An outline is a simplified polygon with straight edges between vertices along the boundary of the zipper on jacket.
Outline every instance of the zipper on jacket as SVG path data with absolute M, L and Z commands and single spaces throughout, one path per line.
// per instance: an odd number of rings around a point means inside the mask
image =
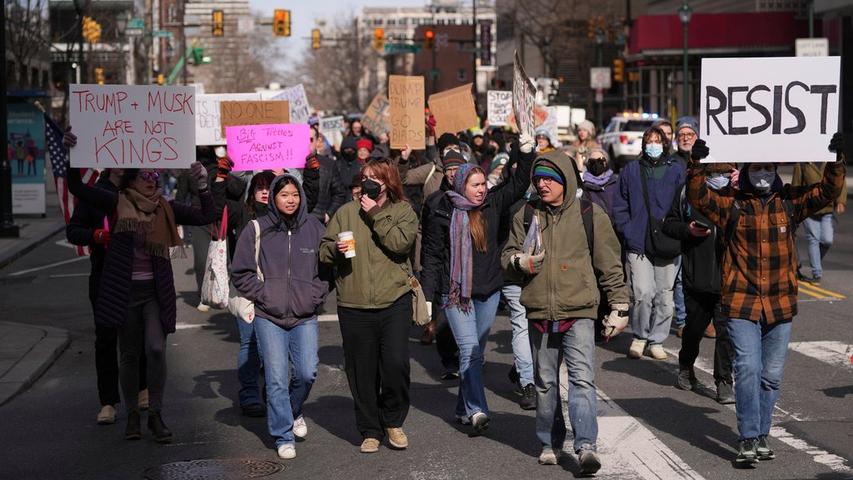
M 288 248 L 287 259 L 288 263 L 287 268 L 287 288 L 288 290 L 285 296 L 286 300 L 285 306 L 288 307 L 289 308 L 290 301 L 290 297 L 293 291 L 291 283 L 291 269 L 292 261 L 291 248 L 291 244 L 292 232 L 288 228 Z M 287 308 L 286 308 L 283 313 L 287 314 Z

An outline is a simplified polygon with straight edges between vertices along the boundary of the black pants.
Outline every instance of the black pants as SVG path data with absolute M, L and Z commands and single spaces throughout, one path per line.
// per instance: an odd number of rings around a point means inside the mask
M 407 292 L 390 306 L 382 309 L 361 309 L 338 307 L 339 322 L 343 341 L 346 374 L 354 403 L 357 427 L 363 438 L 383 438 L 385 428 L 402 427 L 410 406 L 409 388 L 410 382 L 409 347 L 409 334 L 412 321 L 412 298 Z
M 726 326 L 726 319 L 720 314 L 720 295 L 704 293 L 684 289 L 687 318 L 682 334 L 682 345 L 679 355 L 679 364 L 681 369 L 692 369 L 699 352 L 699 346 L 708 325 L 714 320 L 716 332 L 714 359 L 714 377 L 716 384 L 722 381 L 732 384 L 732 364 L 734 353 L 728 334 Z
M 146 353 L 147 367 L 146 373 L 149 392 L 149 410 L 156 412 L 161 412 L 166 378 L 166 336 L 160 318 L 160 307 L 157 299 L 153 281 L 133 282 L 131 290 L 131 298 L 127 317 L 119 332 L 119 338 L 121 351 L 120 372 L 120 379 L 127 411 L 136 410 L 138 406 L 138 392 L 140 388 L 139 363 L 142 352 Z
M 443 309 L 440 308 L 440 303 L 433 302 L 433 313 L 436 319 L 436 347 L 441 360 L 442 366 L 447 369 L 458 371 L 459 365 L 459 350 Z
M 194 226 L 184 227 L 191 235 L 191 243 L 193 250 L 193 267 L 197 285 L 197 290 L 200 300 L 201 289 L 204 277 L 209 245 L 212 238 L 210 226 Z
M 97 383 L 100 405 L 115 405 L 120 403 L 119 382 L 119 364 L 117 351 L 118 343 L 118 330 L 114 327 L 95 324 L 95 356 Z M 97 298 L 100 276 L 93 273 L 90 277 L 90 301 L 94 310 Z M 147 389 L 146 375 L 145 373 L 146 367 L 145 355 L 142 351 L 139 361 L 139 390 Z

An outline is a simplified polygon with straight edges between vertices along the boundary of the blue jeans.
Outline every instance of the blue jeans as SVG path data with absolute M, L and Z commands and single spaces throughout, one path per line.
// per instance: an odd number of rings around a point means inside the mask
M 254 322 L 255 331 L 263 358 L 267 396 L 267 419 L 269 433 L 274 437 L 276 448 L 283 444 L 294 443 L 292 428 L 294 419 L 302 415 L 302 407 L 309 394 L 317 375 L 318 359 L 318 326 L 316 316 L 290 329 L 285 329 L 264 318 L 256 316 Z
M 658 259 L 629 252 L 627 256 L 630 267 L 631 283 L 633 294 L 633 307 L 631 311 L 630 323 L 634 338 L 646 340 L 651 344 L 662 344 L 669 334 L 670 326 L 674 311 L 673 289 L 677 272 L 677 265 L 675 260 L 668 260 Z
M 683 327 L 686 322 L 687 314 L 683 289 L 682 276 L 681 257 L 677 257 L 678 270 L 673 288 L 673 296 L 675 312 L 675 316 L 674 318 L 676 327 Z
M 734 374 L 737 420 L 740 439 L 750 439 L 768 435 L 770 431 L 773 410 L 778 398 L 791 332 L 791 322 L 769 325 L 763 320 L 759 322 L 733 318 L 728 321 L 728 331 L 735 354 L 734 363 Z
M 482 370 L 486 343 L 490 329 L 495 319 L 501 293 L 497 291 L 485 299 L 472 299 L 472 308 L 466 313 L 456 307 L 448 307 L 444 310 L 459 349 L 459 363 L 460 385 L 458 399 L 455 411 L 456 415 L 469 417 L 478 412 L 489 414 L 484 388 L 483 375 Z M 447 295 L 442 295 L 442 304 L 447 304 Z
M 510 320 L 512 331 L 512 348 L 515 366 L 520 378 L 520 383 L 522 387 L 534 383 L 533 372 L 533 363 L 528 333 L 528 322 L 525 308 L 520 302 L 521 286 L 517 285 L 507 285 L 502 288 L 502 293 L 505 299 L 510 312 Z
M 238 325 L 238 329 L 240 337 L 240 344 L 237 359 L 237 366 L 238 378 L 240 383 L 239 398 L 239 402 L 240 406 L 246 406 L 256 404 L 260 404 L 261 400 L 258 383 L 258 377 L 260 372 L 261 364 L 257 340 L 253 323 L 248 323 L 239 318 L 235 317 Z
M 808 253 L 812 276 L 820 278 L 822 275 L 822 260 L 833 243 L 833 214 L 827 213 L 815 218 L 810 217 L 805 219 L 803 224 L 808 244 Z
M 535 382 L 537 393 L 536 426 L 536 434 L 544 448 L 561 449 L 566 436 L 565 424 L 562 413 L 559 372 L 561 362 L 566 361 L 569 384 L 568 394 L 570 423 L 574 434 L 573 448 L 577 453 L 585 446 L 595 450 L 598 432 L 597 415 L 597 398 L 594 380 L 595 372 L 595 343 L 594 321 L 590 319 L 578 319 L 566 333 L 543 333 L 533 327 L 529 333 L 533 354 L 535 369 Z

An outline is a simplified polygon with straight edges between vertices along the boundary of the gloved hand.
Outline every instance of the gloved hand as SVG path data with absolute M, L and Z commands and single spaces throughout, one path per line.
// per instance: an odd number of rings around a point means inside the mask
M 219 158 L 217 166 L 217 172 L 216 179 L 226 179 L 229 174 L 234 166 L 234 163 L 229 157 L 226 156 Z
M 841 159 L 844 153 L 843 149 L 844 143 L 843 134 L 840 132 L 836 132 L 832 137 L 828 148 L 830 152 L 834 152 L 837 156 L 837 160 Z
M 533 137 L 526 133 L 522 133 L 519 139 L 520 145 L 520 151 L 526 154 L 532 152 L 535 145 L 535 141 Z
M 528 275 L 534 275 L 540 272 L 544 261 L 545 251 L 544 249 L 538 254 L 533 256 L 532 252 L 514 254 L 512 258 L 512 263 L 518 271 L 522 272 Z
M 315 170 L 320 168 L 320 163 L 317 155 L 316 154 L 312 154 L 307 158 L 306 165 L 305 169 Z
M 96 229 L 93 233 L 93 240 L 96 244 L 103 245 L 108 245 L 110 238 L 110 231 L 103 229 Z
M 69 126 L 63 136 L 63 144 L 67 150 L 75 146 L 77 142 L 77 138 L 75 134 L 71 133 L 71 127 Z
M 436 133 L 435 131 L 436 121 L 435 117 L 430 113 L 426 121 L 426 137 L 435 137 Z
M 190 167 L 191 173 L 191 177 L 199 191 L 204 191 L 208 189 L 208 184 L 207 171 L 203 165 L 197 161 L 192 163 Z
M 696 160 L 700 160 L 708 157 L 710 152 L 707 146 L 705 141 L 701 139 L 697 139 L 694 144 L 691 150 L 691 158 Z
M 426 303 L 427 311 L 429 318 L 431 319 L 433 318 L 432 311 L 432 302 L 424 302 Z
M 626 327 L 628 323 L 628 304 L 616 304 L 611 306 L 612 311 L 603 321 L 603 328 L 602 335 L 608 339 L 622 332 Z

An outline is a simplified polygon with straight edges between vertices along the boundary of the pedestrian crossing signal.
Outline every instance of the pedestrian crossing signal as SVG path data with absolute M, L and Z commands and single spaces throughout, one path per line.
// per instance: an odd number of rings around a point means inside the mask
M 212 15 L 212 35 L 215 37 L 219 37 L 224 36 L 224 10 L 213 10 Z
M 312 29 L 311 36 L 311 41 L 312 49 L 320 49 L 321 47 L 321 34 L 320 29 Z
M 373 34 L 373 48 L 378 51 L 383 51 L 385 45 L 384 28 L 375 28 Z
M 276 9 L 274 12 L 273 31 L 276 36 L 290 37 L 291 33 L 291 27 L 290 10 L 282 9 Z

